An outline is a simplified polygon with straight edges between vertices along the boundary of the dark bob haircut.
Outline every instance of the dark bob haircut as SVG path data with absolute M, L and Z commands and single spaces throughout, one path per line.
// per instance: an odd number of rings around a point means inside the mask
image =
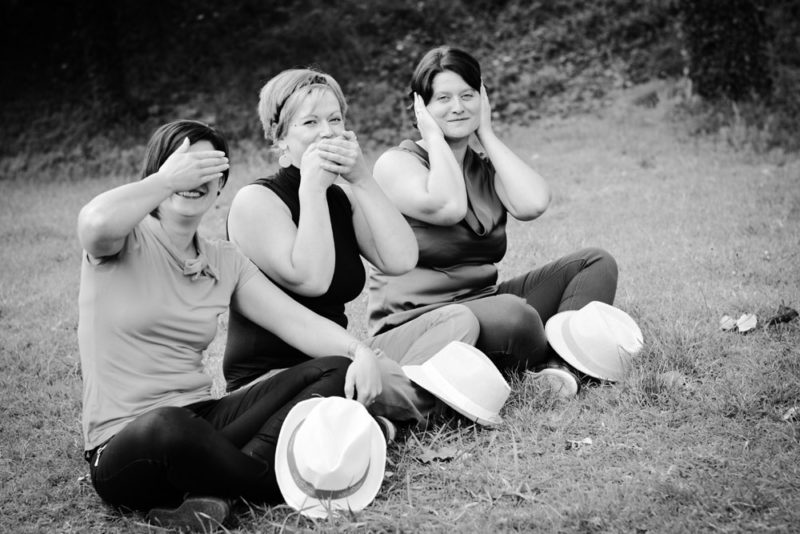
M 200 141 L 208 141 L 217 150 L 224 152 L 226 156 L 230 156 L 227 142 L 223 135 L 211 126 L 201 122 L 192 120 L 178 120 L 159 127 L 150 138 L 146 149 L 142 179 L 157 172 L 170 155 L 183 143 L 187 136 L 191 145 Z M 225 186 L 230 172 L 226 169 L 222 174 L 220 188 Z
M 191 145 L 199 141 L 208 141 L 217 150 L 224 152 L 226 156 L 230 156 L 227 142 L 223 135 L 211 126 L 201 122 L 192 120 L 178 120 L 166 124 L 158 128 L 151 137 L 146 148 L 143 172 L 140 180 L 157 172 L 170 155 L 183 143 L 187 136 Z M 224 187 L 230 174 L 227 168 L 222 174 L 220 182 L 220 190 Z M 154 218 L 159 218 L 158 207 L 150 213 Z
M 426 104 L 430 101 L 433 93 L 433 81 L 436 75 L 445 71 L 450 71 L 461 76 L 468 85 L 477 91 L 480 91 L 482 81 L 480 65 L 472 55 L 460 49 L 447 46 L 440 46 L 427 52 L 416 66 L 411 82 L 411 98 L 415 92 L 420 95 Z

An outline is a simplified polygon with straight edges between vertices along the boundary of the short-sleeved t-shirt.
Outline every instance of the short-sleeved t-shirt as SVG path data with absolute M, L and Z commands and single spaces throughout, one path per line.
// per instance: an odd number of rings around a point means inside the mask
M 128 236 L 121 251 L 113 257 L 96 259 L 83 252 L 79 301 L 79 320 L 78 333 L 83 379 L 83 430 L 86 450 L 91 450 L 112 437 L 137 416 L 157 407 L 186 405 L 211 398 L 211 378 L 204 370 L 201 356 L 216 335 L 218 316 L 228 309 L 233 293 L 259 271 L 231 242 L 210 241 L 194 236 L 199 260 L 183 260 L 156 218 L 148 215 Z

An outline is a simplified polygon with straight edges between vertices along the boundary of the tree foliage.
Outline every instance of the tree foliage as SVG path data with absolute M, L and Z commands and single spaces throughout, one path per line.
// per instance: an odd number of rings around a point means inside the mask
M 233 139 L 258 143 L 262 135 L 255 111 L 258 90 L 269 78 L 285 68 L 312 64 L 336 76 L 351 100 L 350 125 L 375 145 L 388 145 L 412 133 L 407 97 L 408 83 L 415 62 L 430 47 L 447 43 L 468 49 L 481 60 L 497 123 L 526 123 L 544 115 L 588 110 L 602 103 L 612 89 L 658 77 L 680 77 L 687 69 L 701 95 L 736 99 L 756 95 L 770 106 L 797 106 L 799 11 L 795 0 L 287 0 L 280 2 L 251 0 L 223 3 L 213 0 L 0 0 L 0 17 L 9 22 L 0 37 L 5 54 L 1 57 L 0 116 L 5 126 L 0 158 L 61 147 L 65 158 L 93 159 L 111 145 L 125 149 L 139 144 L 157 124 L 180 117 L 196 118 L 219 124 Z
M 684 20 L 685 41 L 688 54 L 688 73 L 694 83 L 696 92 L 706 98 L 726 97 L 737 101 L 770 95 L 772 85 L 772 79 L 768 61 L 769 37 L 765 21 L 765 9 L 753 0 L 681 0 L 680 7 Z

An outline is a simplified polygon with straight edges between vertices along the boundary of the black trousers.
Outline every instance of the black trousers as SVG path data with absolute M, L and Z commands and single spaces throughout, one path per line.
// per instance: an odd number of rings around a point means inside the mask
M 170 506 L 179 504 L 186 494 L 209 495 L 231 498 L 241 496 L 252 502 L 282 502 L 274 471 L 274 459 L 278 436 L 284 420 L 291 408 L 299 402 L 317 396 L 343 396 L 346 371 L 351 361 L 346 357 L 332 356 L 311 360 L 295 366 L 273 377 L 220 399 L 213 399 L 183 407 L 166 407 L 155 409 L 138 417 L 102 446 L 86 453 L 93 484 L 99 496 L 112 505 L 132 509 L 147 510 L 156 506 Z
M 497 294 L 462 303 L 474 313 L 480 323 L 480 335 L 476 344 L 501 370 L 523 371 L 558 357 L 547 342 L 544 326 L 549 318 L 557 313 L 569 310 L 577 310 L 594 300 L 613 305 L 617 287 L 618 273 L 616 261 L 607 251 L 596 248 L 585 248 L 524 274 L 498 284 Z

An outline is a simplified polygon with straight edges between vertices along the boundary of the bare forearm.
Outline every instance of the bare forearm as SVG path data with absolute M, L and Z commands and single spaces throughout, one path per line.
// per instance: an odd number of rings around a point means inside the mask
M 232 307 L 260 326 L 276 335 L 292 346 L 311 357 L 319 357 L 331 355 L 348 355 L 360 342 L 339 325 L 313 312 L 290 297 L 265 277 L 259 275 L 246 283 L 234 296 Z
M 382 271 L 389 274 L 402 274 L 413 268 L 416 264 L 418 256 L 418 246 L 412 230 L 398 209 L 394 206 L 372 177 L 353 185 L 349 190 L 356 210 L 354 223 L 358 240 L 363 253 L 367 258 Z
M 329 209 L 326 196 L 324 192 L 307 193 L 301 189 L 300 198 L 300 216 L 290 258 L 294 281 L 300 286 L 306 286 L 316 288 L 315 292 L 324 292 L 329 286 L 332 279 L 335 265 L 335 249 Z
M 447 206 L 449 212 L 462 213 L 461 218 L 466 211 L 467 199 L 462 169 L 449 146 L 443 138 L 434 138 L 433 142 L 429 142 L 428 151 L 430 169 L 426 186 L 428 197 L 432 207 L 438 207 Z
M 545 211 L 550 202 L 550 190 L 546 181 L 521 158 L 517 155 L 493 133 L 484 133 L 480 138 L 482 144 L 495 169 L 498 189 L 506 208 L 516 218 L 525 220 L 535 218 Z

